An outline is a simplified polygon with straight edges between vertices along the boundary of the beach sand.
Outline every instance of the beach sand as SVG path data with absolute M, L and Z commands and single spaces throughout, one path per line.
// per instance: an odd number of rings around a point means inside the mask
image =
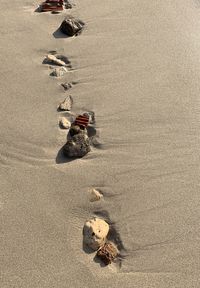
M 0 76 L 1 98 L 0 192 L 1 240 L 0 275 L 1 288 L 64 288 L 123 287 L 138 288 L 199 287 L 200 245 L 199 210 L 200 196 L 199 189 L 200 123 L 200 2 L 185 0 L 148 1 L 144 0 L 125 1 L 113 0 L 91 1 L 74 0 L 76 7 L 61 14 L 33 13 L 40 1 L 32 0 L 2 1 L 1 5 L 0 30 L 1 50 L 0 57 L 1 69 Z M 90 110 L 95 111 L 97 135 L 100 145 L 82 159 L 66 162 L 59 151 L 66 141 L 66 132 L 58 127 L 58 118 L 66 114 L 57 111 L 57 105 L 66 97 L 66 93 L 72 95 L 74 101 L 73 112 L 78 114 Z M 87 254 L 82 247 L 82 229 L 85 221 L 96 215 L 115 224 L 123 260 L 120 265 L 102 266 L 94 260 L 95 253 Z M 55 50 L 69 58 L 73 69 L 61 79 L 50 78 L 48 66 L 41 64 L 49 50 Z M 67 12 L 87 23 L 83 33 L 77 37 L 69 38 L 63 37 L 57 30 Z M 87 191 L 92 187 L 99 189 L 104 196 L 100 201 L 91 203 Z M 67 93 L 60 84 L 64 81 L 78 81 L 76 85 Z

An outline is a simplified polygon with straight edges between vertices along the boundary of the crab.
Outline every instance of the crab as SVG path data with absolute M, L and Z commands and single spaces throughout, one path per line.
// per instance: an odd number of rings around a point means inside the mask
M 111 264 L 112 261 L 116 258 L 118 254 L 118 250 L 114 244 L 110 242 L 108 242 L 103 245 L 103 246 L 98 249 L 100 250 L 98 250 L 96 255 L 103 261 L 105 265 Z

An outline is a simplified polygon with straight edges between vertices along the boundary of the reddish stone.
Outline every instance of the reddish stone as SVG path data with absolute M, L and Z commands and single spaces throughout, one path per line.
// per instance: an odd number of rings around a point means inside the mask
M 63 9 L 63 1 L 61 0 L 47 0 L 43 3 L 42 3 L 41 7 L 41 11 L 43 12 L 54 11 L 62 11 Z
M 86 128 L 88 126 L 89 122 L 89 117 L 83 115 L 79 115 L 75 120 L 74 124 L 79 126 L 80 127 Z

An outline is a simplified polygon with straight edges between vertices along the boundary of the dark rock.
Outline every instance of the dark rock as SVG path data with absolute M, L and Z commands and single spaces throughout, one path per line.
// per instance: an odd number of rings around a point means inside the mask
M 78 35 L 82 31 L 84 24 L 83 22 L 77 19 L 71 17 L 67 17 L 61 24 L 60 29 L 63 33 L 71 37 L 71 36 Z
M 73 5 L 67 0 L 65 0 L 64 3 L 65 9 L 72 9 Z
M 83 115 L 88 117 L 89 119 L 89 124 L 95 124 L 95 113 L 92 111 L 87 111 L 89 112 L 85 112 Z
M 89 152 L 91 151 L 90 146 L 90 142 L 86 132 L 84 131 L 81 132 L 71 137 L 71 139 L 67 141 L 63 148 L 63 152 L 66 157 L 74 158 L 75 157 L 80 158 L 84 156 Z
M 81 130 L 80 126 L 76 125 L 72 125 L 69 131 L 69 133 L 71 137 L 77 134 L 81 133 L 82 130 Z
M 68 89 L 72 88 L 72 84 L 70 83 L 63 83 L 61 84 L 62 86 L 65 90 L 70 90 Z
M 63 90 L 68 90 L 72 88 L 72 87 L 78 83 L 77 81 L 71 81 L 73 82 L 69 82 L 61 83 L 61 86 L 65 89 Z

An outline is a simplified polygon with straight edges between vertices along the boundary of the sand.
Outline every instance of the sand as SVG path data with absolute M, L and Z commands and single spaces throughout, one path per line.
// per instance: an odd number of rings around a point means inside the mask
M 0 63 L 1 110 L 0 181 L 1 251 L 0 264 L 2 288 L 64 288 L 123 287 L 138 288 L 199 287 L 200 246 L 199 211 L 200 196 L 199 192 L 200 120 L 200 1 L 176 0 L 156 1 L 136 0 L 132 1 L 106 0 L 97 1 L 87 0 L 75 0 L 76 7 L 68 12 L 86 22 L 86 26 L 82 34 L 74 38 L 63 38 L 57 30 L 65 14 L 33 13 L 39 1 L 33 0 L 6 1 L 1 0 L 0 33 L 1 44 Z M 63 80 L 49 77 L 49 68 L 41 63 L 49 50 L 56 50 L 70 59 L 73 69 L 64 76 L 65 81 L 79 81 L 70 91 L 74 101 L 73 112 L 78 114 L 90 110 L 95 111 L 98 141 L 102 144 L 82 159 L 65 162 L 59 151 L 66 140 L 66 131 L 58 128 L 58 120 L 62 113 L 57 111 L 57 106 L 66 96 L 61 84 Z M 82 246 L 82 230 L 84 222 L 94 216 L 100 216 L 115 224 L 123 259 L 121 266 L 112 264 L 104 268 L 94 261 L 95 254 L 86 254 Z M 88 192 L 93 186 L 105 196 L 99 201 L 90 203 Z

